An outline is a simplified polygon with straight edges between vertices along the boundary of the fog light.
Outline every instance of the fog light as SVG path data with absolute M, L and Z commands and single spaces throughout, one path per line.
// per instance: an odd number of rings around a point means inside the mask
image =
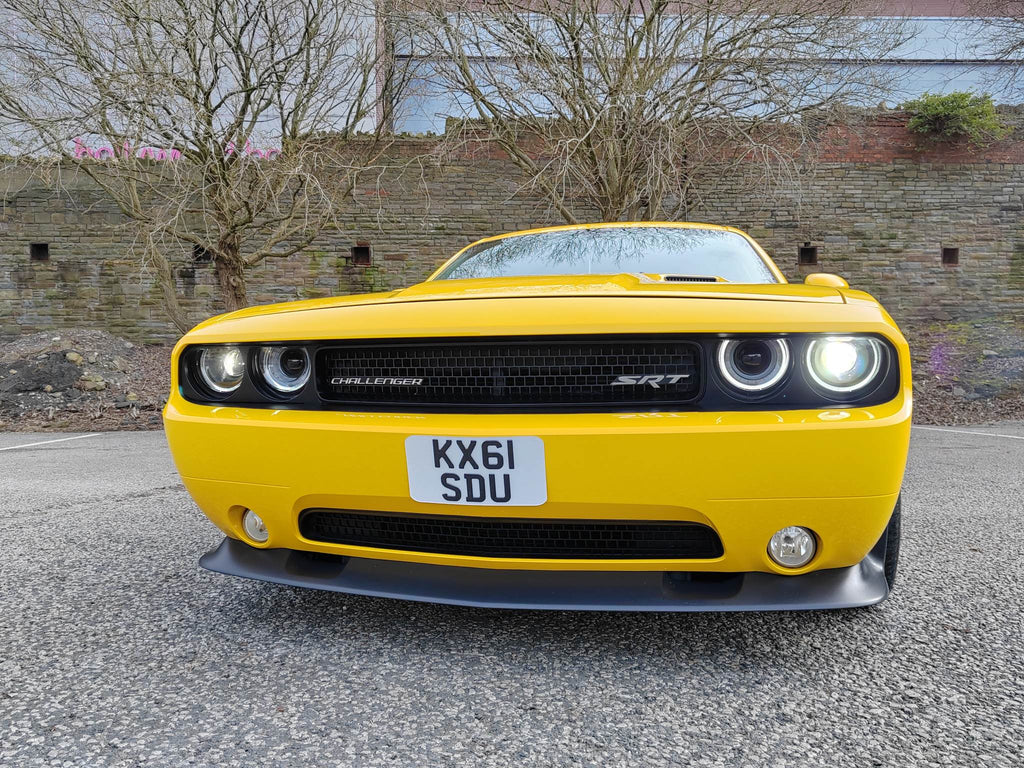
M 255 513 L 251 510 L 247 509 L 243 514 L 242 519 L 242 526 L 245 533 L 253 542 L 262 543 L 268 541 L 269 533 L 262 519 Z
M 768 552 L 771 558 L 779 565 L 790 568 L 796 568 L 804 566 L 814 557 L 816 550 L 816 542 L 814 534 L 808 529 L 798 526 L 790 526 L 780 530 L 771 537 L 768 547 Z

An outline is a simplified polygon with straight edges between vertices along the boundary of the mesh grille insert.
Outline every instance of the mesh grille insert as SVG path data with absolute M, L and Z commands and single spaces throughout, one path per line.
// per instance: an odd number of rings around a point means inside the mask
M 700 394 L 700 347 L 693 341 L 677 339 L 623 338 L 613 339 L 592 338 L 567 340 L 434 340 L 396 343 L 380 342 L 323 347 L 317 354 L 318 389 L 323 400 L 342 403 L 441 406 L 524 406 L 660 404 L 675 405 L 690 403 Z
M 487 557 L 583 558 L 616 559 L 707 559 L 722 556 L 722 542 L 714 530 L 702 524 L 690 522 L 650 521 L 562 520 L 402 514 L 320 509 L 309 509 L 300 514 L 299 529 L 304 537 L 313 541 L 398 550 Z

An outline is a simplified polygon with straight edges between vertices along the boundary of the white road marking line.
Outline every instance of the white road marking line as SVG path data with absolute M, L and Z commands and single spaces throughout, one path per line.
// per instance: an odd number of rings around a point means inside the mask
M 1018 435 L 1014 435 L 967 430 L 913 425 L 913 429 L 934 431 L 958 433 L 962 434 L 979 435 L 991 437 L 998 437 L 1002 438 L 1024 440 L 1024 436 Z
M 5 447 L 0 447 L 0 451 L 6 451 L 37 446 L 48 444 L 87 438 L 98 436 L 103 433 L 93 433 L 89 434 L 75 436 L 50 440 L 41 441 L 37 442 Z

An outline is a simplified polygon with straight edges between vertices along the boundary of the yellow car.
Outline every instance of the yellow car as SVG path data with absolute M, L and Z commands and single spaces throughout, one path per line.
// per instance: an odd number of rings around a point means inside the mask
M 171 450 L 188 492 L 227 538 L 199 562 L 213 571 L 303 587 L 462 605 L 520 608 L 686 611 L 838 608 L 869 605 L 885 600 L 895 577 L 900 533 L 900 494 L 912 416 L 908 343 L 878 301 L 831 274 L 809 275 L 803 284 L 790 284 L 760 246 L 739 229 L 694 223 L 616 223 L 555 227 L 486 238 L 460 251 L 425 282 L 404 290 L 248 308 L 205 321 L 183 337 L 172 354 L 172 393 L 163 415 Z

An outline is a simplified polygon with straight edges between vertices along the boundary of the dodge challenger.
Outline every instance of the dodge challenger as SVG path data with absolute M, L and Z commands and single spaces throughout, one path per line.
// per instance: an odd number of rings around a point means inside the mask
M 210 319 L 183 336 L 173 351 L 171 395 L 164 411 L 167 438 L 185 487 L 226 538 L 199 561 L 209 570 L 282 584 L 374 596 L 507 608 L 685 611 L 818 609 L 868 606 L 884 600 L 893 586 L 900 544 L 900 495 L 912 414 L 908 343 L 878 301 L 832 274 L 809 274 L 801 284 L 790 283 L 755 240 L 735 228 L 693 223 L 614 223 L 545 228 L 487 238 L 462 249 L 423 283 L 398 291 L 252 307 Z

